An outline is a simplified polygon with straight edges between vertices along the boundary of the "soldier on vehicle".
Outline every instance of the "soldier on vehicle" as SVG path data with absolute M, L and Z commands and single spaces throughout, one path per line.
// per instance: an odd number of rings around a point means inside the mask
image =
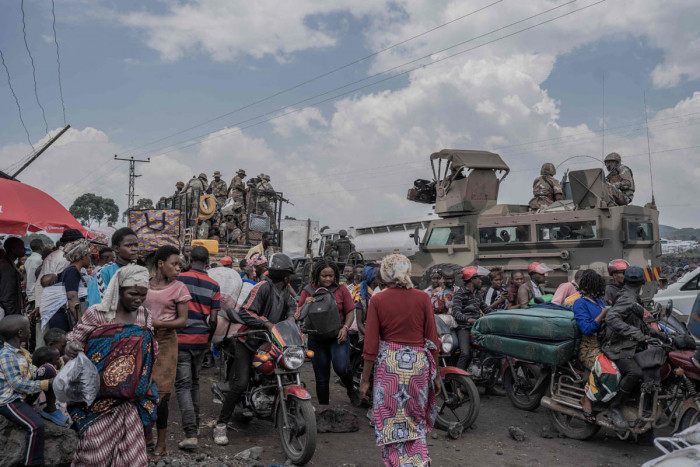
M 226 215 L 221 223 L 219 227 L 220 243 L 225 244 L 234 244 L 238 243 L 241 244 L 243 239 L 243 231 L 239 222 L 239 219 L 234 215 Z
M 233 178 L 229 187 L 228 196 L 234 199 L 234 202 L 240 202 L 245 208 L 246 200 L 246 189 L 244 181 L 246 174 L 245 170 L 239 169 L 236 176 Z
M 355 251 L 355 247 L 354 245 L 347 236 L 348 235 L 346 230 L 343 229 L 339 231 L 339 239 L 334 242 L 333 247 L 337 253 L 338 261 L 342 263 L 346 262 L 348 257 L 351 252 Z
M 609 173 L 606 177 L 607 187 L 608 193 L 613 203 L 620 206 L 627 205 L 631 203 L 634 195 L 635 189 L 633 174 L 630 168 L 621 163 L 621 156 L 614 152 L 607 155 L 604 160 L 605 166 Z
M 273 209 L 275 197 L 274 189 L 270 182 L 270 176 L 265 174 L 260 174 L 260 181 L 258 185 L 258 190 L 262 192 L 259 196 L 259 207 L 263 213 L 267 215 L 270 220 L 271 230 L 277 230 L 275 210 Z
M 225 204 L 227 197 L 227 191 L 228 191 L 226 183 L 221 179 L 221 175 L 220 171 L 215 171 L 213 175 L 214 175 L 214 179 L 210 185 L 212 195 L 215 197 L 217 206 L 221 207 Z
M 176 189 L 174 195 L 173 193 L 173 197 L 175 197 L 183 193 L 184 187 L 185 187 L 185 183 L 181 181 L 178 181 L 176 184 Z
M 197 189 L 200 191 L 200 194 L 204 194 L 208 188 L 208 182 L 206 174 L 200 173 L 198 177 L 190 179 L 188 183 L 185 191 L 188 192 Z
M 533 197 L 529 203 L 530 212 L 534 212 L 564 198 L 564 194 L 560 183 L 553 177 L 556 173 L 556 167 L 551 163 L 546 163 L 541 166 L 540 176 L 535 179 L 533 183 Z

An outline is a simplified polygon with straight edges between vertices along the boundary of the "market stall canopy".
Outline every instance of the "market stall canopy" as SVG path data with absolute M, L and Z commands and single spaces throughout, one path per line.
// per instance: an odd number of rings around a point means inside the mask
M 5 234 L 23 236 L 28 233 L 44 231 L 48 233 L 61 233 L 67 229 L 78 229 L 86 236 L 87 230 L 70 213 L 66 208 L 49 195 L 38 189 L 14 180 L 0 179 L 0 233 Z

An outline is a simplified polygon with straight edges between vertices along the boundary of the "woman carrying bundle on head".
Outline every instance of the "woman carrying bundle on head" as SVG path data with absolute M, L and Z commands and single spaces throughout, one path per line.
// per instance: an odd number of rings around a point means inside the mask
M 367 399 L 370 377 L 374 369 L 373 404 L 375 432 L 377 445 L 382 446 L 382 455 L 385 466 L 399 466 L 411 463 L 416 466 L 428 466 L 430 462 L 426 441 L 426 437 L 432 429 L 436 414 L 435 396 L 441 389 L 436 365 L 438 336 L 430 297 L 424 292 L 414 288 L 410 278 L 411 263 L 404 255 L 392 254 L 383 259 L 380 268 L 381 278 L 389 286 L 380 294 L 375 294 L 370 302 L 367 319 L 365 341 L 363 356 L 365 360 L 360 389 L 361 398 Z

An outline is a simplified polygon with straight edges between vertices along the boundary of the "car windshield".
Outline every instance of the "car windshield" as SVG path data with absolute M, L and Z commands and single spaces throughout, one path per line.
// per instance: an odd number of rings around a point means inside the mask
M 629 241 L 648 241 L 653 240 L 652 222 L 628 222 L 628 235 Z
M 458 226 L 448 227 L 437 227 L 433 228 L 428 242 L 428 246 L 460 245 L 465 243 L 465 229 L 463 225 Z
M 274 325 L 272 332 L 273 341 L 282 348 L 293 346 L 303 346 L 303 337 L 296 323 L 286 320 L 284 320 Z

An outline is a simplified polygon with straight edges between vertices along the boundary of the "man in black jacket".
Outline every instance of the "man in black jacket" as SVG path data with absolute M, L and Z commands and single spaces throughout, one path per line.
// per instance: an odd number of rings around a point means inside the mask
M 269 260 L 268 273 L 251 291 L 246 301 L 241 308 L 240 315 L 245 324 L 239 331 L 241 333 L 251 329 L 260 329 L 264 328 L 270 330 L 278 323 L 285 319 L 295 321 L 297 310 L 296 305 L 288 289 L 289 280 L 294 271 L 291 259 L 286 254 L 273 254 Z M 235 341 L 235 357 L 233 365 L 233 371 L 235 378 L 223 404 L 213 435 L 215 443 L 219 445 L 228 445 L 227 424 L 234 410 L 235 406 L 246 389 L 249 381 L 252 355 L 257 349 L 261 341 L 248 336 L 245 342 Z
M 23 241 L 18 237 L 9 237 L 4 243 L 5 256 L 0 259 L 0 306 L 4 311 L 4 316 L 16 314 L 21 314 L 23 305 L 21 285 L 21 275 L 16 264 L 17 260 L 25 255 L 25 247 Z
M 461 369 L 466 370 L 470 364 L 472 356 L 470 351 L 471 333 L 471 329 L 474 323 L 481 315 L 494 311 L 486 305 L 480 291 L 482 283 L 481 276 L 486 275 L 490 272 L 486 269 L 478 266 L 469 266 L 462 269 L 462 277 L 465 285 L 457 291 L 454 296 L 452 311 L 454 317 L 458 325 L 457 334 L 460 350 L 460 356 L 457 365 Z

